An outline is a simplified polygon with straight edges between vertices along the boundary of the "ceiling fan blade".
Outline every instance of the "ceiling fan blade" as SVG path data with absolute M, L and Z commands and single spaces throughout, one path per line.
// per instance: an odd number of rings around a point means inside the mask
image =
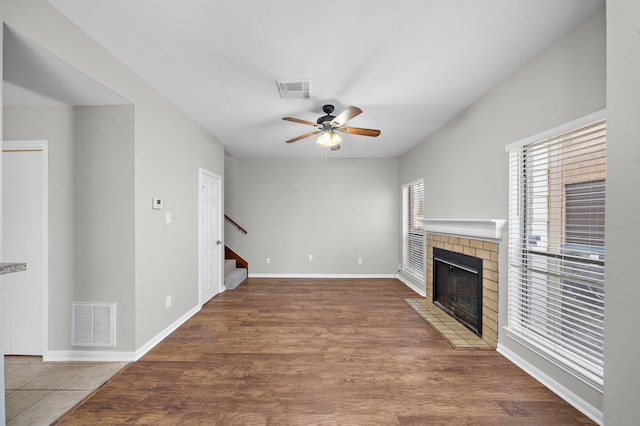
M 317 134 L 321 132 L 319 131 L 313 131 L 315 132 L 311 132 L 304 134 L 292 139 L 286 141 L 286 143 L 292 143 L 297 141 L 311 136 Z
M 375 137 L 379 136 L 382 132 L 380 130 L 372 129 L 361 128 L 349 127 L 338 127 L 337 130 L 350 134 L 354 134 L 359 135 Z
M 317 123 L 312 122 L 304 120 L 291 117 L 283 117 L 282 119 L 286 121 L 289 121 L 312 126 L 317 126 Z
M 331 146 L 330 149 L 331 151 L 335 151 L 340 149 L 341 148 L 341 144 L 336 144 L 338 145 Z
M 341 126 L 349 120 L 362 113 L 362 110 L 359 108 L 354 106 L 350 106 L 342 112 L 332 120 L 331 120 L 330 124 L 333 126 Z

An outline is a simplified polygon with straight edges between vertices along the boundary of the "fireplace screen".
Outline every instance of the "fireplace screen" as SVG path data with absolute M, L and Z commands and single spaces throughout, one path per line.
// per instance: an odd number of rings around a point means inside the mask
M 482 329 L 482 259 L 437 248 L 433 248 L 433 300 L 436 305 L 480 336 Z

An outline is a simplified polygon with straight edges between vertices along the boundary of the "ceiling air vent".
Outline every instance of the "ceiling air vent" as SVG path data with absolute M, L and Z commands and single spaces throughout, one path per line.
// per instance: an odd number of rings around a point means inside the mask
M 308 79 L 301 79 L 299 80 L 276 80 L 280 94 L 281 98 L 296 99 L 310 98 L 310 89 L 311 81 Z

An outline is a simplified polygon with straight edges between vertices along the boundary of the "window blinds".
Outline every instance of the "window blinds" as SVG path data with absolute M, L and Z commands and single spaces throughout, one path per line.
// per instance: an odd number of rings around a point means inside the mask
M 509 268 L 509 297 L 508 330 L 526 343 L 538 349 L 574 375 L 601 389 L 603 372 L 605 231 L 606 127 L 606 121 L 602 119 L 555 136 L 509 150 L 510 171 Z
M 424 278 L 424 247 L 423 226 L 422 222 L 423 216 L 424 184 L 422 179 L 402 186 L 403 200 L 403 258 L 402 267 L 405 271 L 410 273 L 420 279 Z

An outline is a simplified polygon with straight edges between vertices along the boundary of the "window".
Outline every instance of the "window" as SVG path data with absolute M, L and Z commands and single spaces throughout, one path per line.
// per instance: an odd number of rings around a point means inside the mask
M 423 209 L 424 189 L 423 180 L 421 179 L 402 186 L 403 224 L 403 249 L 402 270 L 422 280 L 424 276 L 424 248 L 423 226 L 422 222 L 423 216 Z
M 509 149 L 510 166 L 509 271 L 509 296 L 508 329 L 509 335 L 585 382 L 601 390 L 603 373 L 605 230 L 606 129 L 606 120 L 600 116 L 591 116 L 553 136 L 533 140 Z

